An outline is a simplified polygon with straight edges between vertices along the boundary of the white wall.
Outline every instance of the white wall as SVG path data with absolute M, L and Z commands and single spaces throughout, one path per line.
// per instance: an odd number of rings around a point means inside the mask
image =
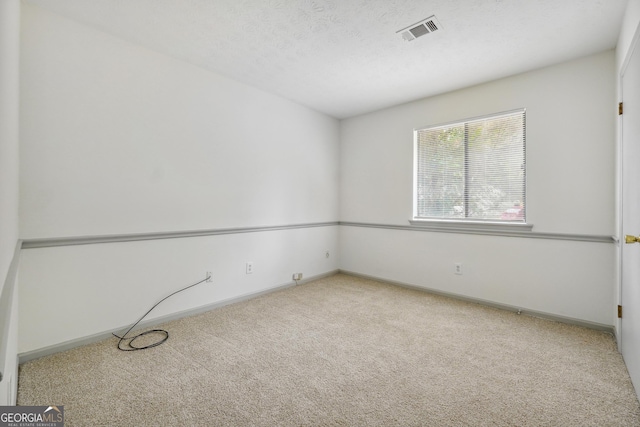
M 24 6 L 22 51 L 21 204 L 21 235 L 25 238 L 149 232 L 313 222 L 337 219 L 338 121 L 293 103 L 91 29 L 32 6 Z
M 20 2 L 16 0 L 0 1 L 0 296 L 6 286 L 13 286 L 13 281 L 8 275 L 18 239 L 18 213 L 19 121 L 18 117 L 19 95 L 19 60 Z M 13 313 L 9 316 L 10 324 L 7 352 L 0 359 L 6 363 L 0 369 L 6 376 L 0 384 L 0 405 L 15 404 L 16 368 L 17 320 L 17 291 L 9 308 Z M 0 313 L 0 325 L 2 325 L 6 313 Z
M 621 71 L 624 62 L 627 58 L 627 56 L 631 49 L 640 21 L 640 0 L 629 0 L 626 10 L 624 15 L 616 50 L 616 70 Z
M 347 271 L 470 298 L 478 300 L 603 326 L 612 326 L 612 288 L 613 244 L 581 243 L 565 241 L 406 231 L 342 226 L 340 233 L 340 268 Z M 463 275 L 454 275 L 454 263 L 463 263 Z
M 0 150 L 0 287 L 2 286 L 12 260 L 18 235 L 18 185 L 19 150 L 18 146 L 19 130 L 18 110 L 19 104 L 19 49 L 20 1 L 0 1 Z
M 20 354 L 30 352 L 129 326 L 155 303 L 175 290 L 204 279 L 206 271 L 213 271 L 213 283 L 204 283 L 168 299 L 151 312 L 148 319 L 154 319 L 176 313 L 257 293 L 276 286 L 292 283 L 292 272 L 303 272 L 306 278 L 337 270 L 337 248 L 338 226 L 333 226 L 191 238 L 72 246 L 23 250 L 20 279 Z M 254 274 L 245 274 L 245 260 L 254 262 Z M 330 258 L 325 258 L 325 250 L 330 250 Z
M 615 234 L 614 196 L 615 158 L 615 58 L 613 50 L 596 55 L 345 120 L 341 127 L 341 221 L 406 225 L 412 214 L 412 172 L 413 128 L 525 107 L 527 111 L 527 215 L 536 232 L 610 236 Z M 518 307 L 613 326 L 614 244 L 577 242 L 385 230 L 342 226 L 340 235 L 341 269 Z M 465 271 L 462 277 L 453 276 L 453 264 L 462 261 Z
M 211 229 L 333 222 L 338 220 L 339 121 L 283 99 L 123 41 L 25 3 L 22 16 L 21 145 L 21 236 L 25 239 Z M 320 227 L 217 236 L 23 250 L 21 265 L 20 352 L 27 352 L 120 327 L 134 320 L 154 302 L 174 290 L 204 277 L 205 271 L 213 270 L 214 284 L 168 301 L 154 316 L 181 311 L 289 283 L 293 272 L 303 272 L 307 278 L 337 269 L 337 226 Z M 244 275 L 245 260 L 255 262 L 255 274 Z M 333 255 L 325 259 L 325 250 Z

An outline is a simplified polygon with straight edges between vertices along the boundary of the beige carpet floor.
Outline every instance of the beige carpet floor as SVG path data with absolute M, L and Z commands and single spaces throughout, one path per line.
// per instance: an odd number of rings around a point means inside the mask
M 341 274 L 165 324 L 171 338 L 163 345 L 142 352 L 118 352 L 115 338 L 32 361 L 20 366 L 18 405 L 65 405 L 66 426 L 640 426 L 640 407 L 614 338 L 610 334 L 522 315 Z

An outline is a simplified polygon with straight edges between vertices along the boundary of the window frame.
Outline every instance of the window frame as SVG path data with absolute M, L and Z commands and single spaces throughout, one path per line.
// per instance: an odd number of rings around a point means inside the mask
M 497 234 L 513 232 L 531 231 L 534 225 L 529 222 L 527 211 L 527 179 L 528 175 L 527 170 L 526 117 L 526 107 L 511 110 L 441 123 L 418 127 L 413 129 L 413 180 L 412 197 L 413 201 L 412 218 L 408 221 L 412 225 L 439 231 L 480 231 L 487 234 Z M 523 140 L 524 162 L 525 166 L 523 195 L 525 203 L 524 207 L 525 213 L 523 221 L 492 220 L 488 219 L 464 218 L 432 218 L 418 217 L 418 169 L 419 155 L 418 133 L 425 130 L 458 126 L 466 126 L 470 123 L 503 116 L 513 115 L 522 112 L 524 133 Z

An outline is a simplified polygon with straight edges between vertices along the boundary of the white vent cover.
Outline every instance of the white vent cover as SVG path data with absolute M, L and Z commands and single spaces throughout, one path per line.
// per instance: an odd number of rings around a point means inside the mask
M 417 23 L 396 32 L 397 34 L 401 34 L 402 38 L 406 41 L 411 41 L 417 38 L 422 36 L 439 30 L 442 28 L 440 24 L 436 19 L 435 14 Z

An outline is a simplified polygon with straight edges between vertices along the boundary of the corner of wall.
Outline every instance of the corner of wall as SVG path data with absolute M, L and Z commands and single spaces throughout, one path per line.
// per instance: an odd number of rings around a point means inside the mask
M 0 383 L 0 405 L 15 405 L 17 384 L 17 294 L 14 290 L 17 280 L 17 267 L 21 243 L 18 239 L 19 162 L 19 69 L 20 47 L 20 18 L 21 2 L 17 0 L 0 2 L 0 92 L 1 96 L 0 101 L 0 142 L 0 370 L 4 375 Z

